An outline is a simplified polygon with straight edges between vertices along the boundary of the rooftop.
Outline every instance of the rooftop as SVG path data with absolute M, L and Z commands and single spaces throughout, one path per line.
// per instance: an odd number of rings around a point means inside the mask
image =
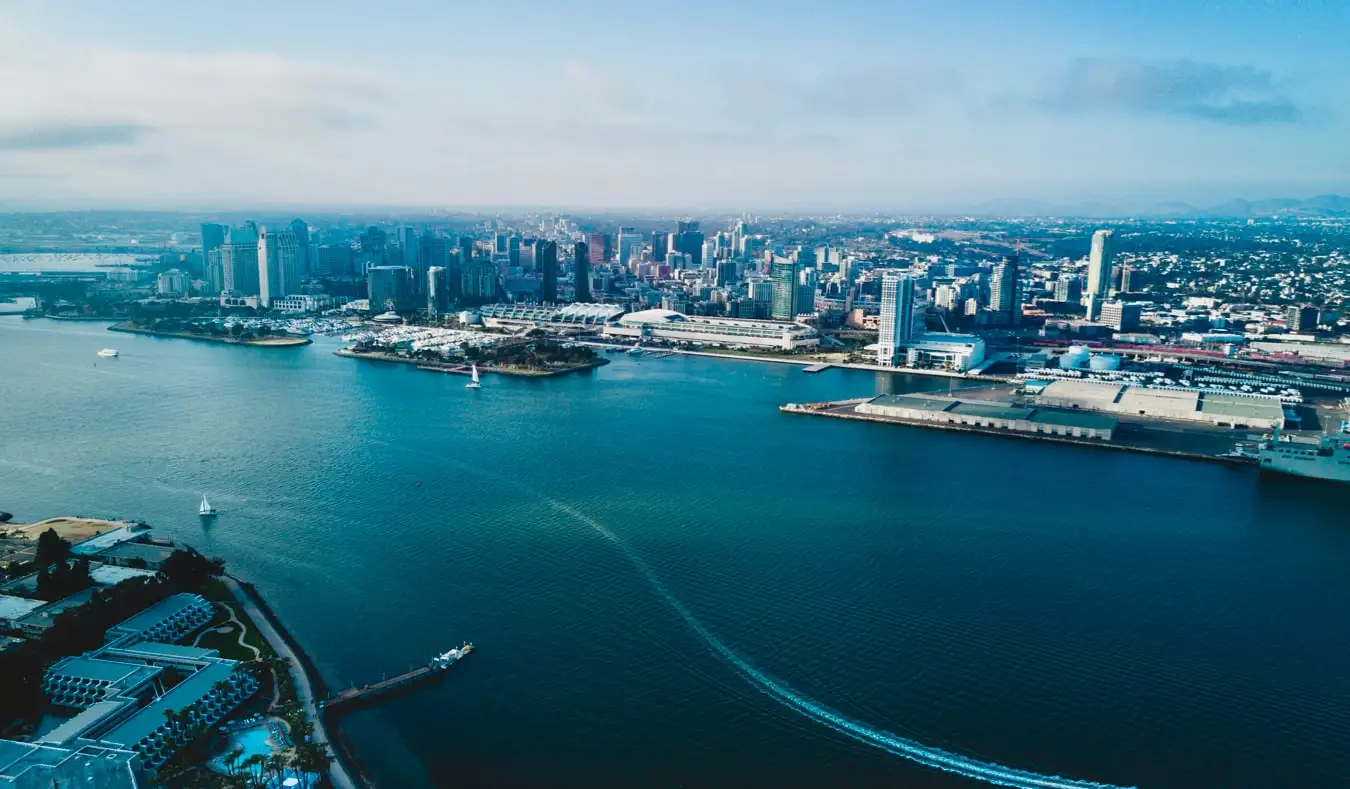
M 43 601 L 7 595 L 0 595 L 0 620 L 16 620 L 47 604 Z
M 98 738 L 102 741 L 131 748 L 166 722 L 164 711 L 169 710 L 181 710 L 196 702 L 208 694 L 215 683 L 227 680 L 231 677 L 237 664 L 232 661 L 223 661 L 210 663 L 143 708 L 124 723 Z
M 155 571 L 103 564 L 91 569 L 90 574 L 91 579 L 97 584 L 109 586 L 134 578 L 143 577 L 151 577 L 155 576 Z
M 49 669 L 49 674 L 114 683 L 124 680 L 134 680 L 147 669 L 152 674 L 156 670 L 146 666 L 130 663 L 86 657 L 69 657 L 57 663 Z
M 124 542 L 128 542 L 135 539 L 143 534 L 144 530 L 135 530 L 125 526 L 104 533 L 86 540 L 73 547 L 71 552 L 77 555 L 88 555 L 97 553 Z
M 112 627 L 108 632 L 109 640 L 135 633 L 142 633 L 169 619 L 185 609 L 199 605 L 204 601 L 199 595 L 187 594 L 176 594 Z

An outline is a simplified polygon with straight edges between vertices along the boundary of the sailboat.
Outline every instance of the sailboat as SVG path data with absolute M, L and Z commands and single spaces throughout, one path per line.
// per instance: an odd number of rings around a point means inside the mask
M 476 364 L 473 364 L 471 373 L 472 375 L 472 379 L 470 383 L 466 384 L 466 388 L 475 389 L 481 388 L 481 385 Z
M 209 503 L 205 495 L 204 494 L 199 507 L 199 516 L 209 518 L 216 517 L 218 513 Z

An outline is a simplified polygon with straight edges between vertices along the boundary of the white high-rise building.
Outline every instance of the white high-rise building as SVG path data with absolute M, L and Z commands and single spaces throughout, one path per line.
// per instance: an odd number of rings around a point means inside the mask
M 878 364 L 897 367 L 902 356 L 901 347 L 910 342 L 914 335 L 914 282 L 908 275 L 885 274 L 882 279 L 881 300 L 879 323 Z
M 1113 230 L 1102 229 L 1095 232 L 1092 238 L 1088 270 L 1088 286 L 1084 297 L 1096 296 L 1100 301 L 1108 295 L 1111 283 L 1111 278 L 1113 251 Z
M 294 232 L 288 229 L 272 231 L 264 227 L 258 231 L 259 304 L 265 308 L 270 308 L 273 300 L 300 292 L 301 266 L 299 245 Z

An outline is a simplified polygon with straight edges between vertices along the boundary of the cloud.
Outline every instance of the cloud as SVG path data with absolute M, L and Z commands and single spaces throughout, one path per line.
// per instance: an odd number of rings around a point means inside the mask
M 34 125 L 11 128 L 0 127 L 0 150 L 27 150 L 60 149 L 123 145 L 134 143 L 149 127 L 132 123 L 90 123 L 75 121 L 54 121 Z
M 1224 124 L 1245 125 L 1298 122 L 1306 118 L 1306 111 L 1282 93 L 1271 72 L 1248 66 L 1232 66 L 1187 60 L 1153 63 L 1129 59 L 1082 58 L 1074 61 L 1039 103 L 1051 109 L 1069 113 L 1114 112 L 1191 118 Z
M 796 77 L 780 72 L 748 70 L 731 75 L 727 82 L 727 94 L 741 110 L 803 116 L 839 116 L 855 119 L 878 119 L 911 114 L 921 105 L 959 89 L 960 81 L 955 71 L 948 69 L 917 69 L 889 66 L 875 66 L 831 72 L 812 78 Z

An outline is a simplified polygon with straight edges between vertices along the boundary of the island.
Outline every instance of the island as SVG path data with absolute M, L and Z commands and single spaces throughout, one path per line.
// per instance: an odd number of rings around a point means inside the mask
M 374 332 L 358 337 L 351 346 L 336 351 L 336 355 L 372 361 L 408 364 L 425 371 L 469 375 L 475 366 L 482 373 L 529 377 L 547 377 L 567 374 L 603 366 L 609 362 L 582 343 L 558 341 L 540 332 L 532 332 L 523 337 L 431 327 L 399 327 L 395 329 Z
M 244 324 L 237 322 L 227 325 L 220 321 L 187 321 L 172 319 L 157 319 L 155 320 L 125 321 L 109 327 L 110 331 L 144 334 L 237 345 L 272 348 L 299 347 L 313 342 L 309 337 L 275 332 L 264 323 L 255 329 L 246 328 Z

